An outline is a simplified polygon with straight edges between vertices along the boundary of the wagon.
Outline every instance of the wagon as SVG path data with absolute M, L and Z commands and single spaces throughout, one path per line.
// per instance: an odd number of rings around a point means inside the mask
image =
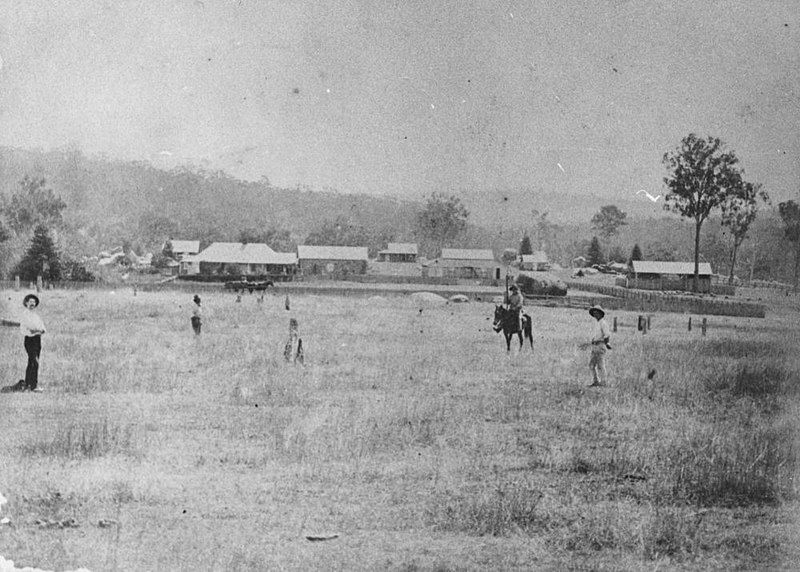
M 256 281 L 239 280 L 235 281 L 230 281 L 225 283 L 225 289 L 237 291 L 237 292 L 246 290 L 251 293 L 254 291 L 261 291 L 265 290 L 269 287 L 274 287 L 274 282 L 270 280 Z

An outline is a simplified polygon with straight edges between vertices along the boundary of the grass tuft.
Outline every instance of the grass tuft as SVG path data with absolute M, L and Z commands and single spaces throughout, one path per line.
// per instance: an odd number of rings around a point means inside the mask
M 91 459 L 113 454 L 126 455 L 135 455 L 138 451 L 137 435 L 132 424 L 115 424 L 105 418 L 99 421 L 76 421 L 56 428 L 54 434 L 43 437 L 21 446 L 21 455 L 31 457 L 54 457 L 68 459 Z
M 433 503 L 428 512 L 433 523 L 439 530 L 463 532 L 478 536 L 502 536 L 520 531 L 525 532 L 542 527 L 544 522 L 537 513 L 537 507 L 544 494 L 523 480 L 509 480 L 495 473 L 496 477 L 494 483 L 485 483 L 475 489 L 458 492 L 446 491 L 435 495 Z

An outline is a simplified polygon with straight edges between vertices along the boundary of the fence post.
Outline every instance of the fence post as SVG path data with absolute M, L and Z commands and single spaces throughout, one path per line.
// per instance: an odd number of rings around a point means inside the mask
M 707 319 L 704 317 L 702 320 L 701 329 L 702 333 L 702 337 L 706 335 L 707 327 Z
M 639 314 L 637 324 L 637 329 L 638 331 L 642 331 L 643 327 L 643 316 Z
M 692 329 L 692 320 L 691 316 L 689 316 L 688 321 L 688 331 L 690 332 Z
M 20 287 L 20 279 L 19 275 L 16 275 L 15 278 L 15 284 L 14 289 L 15 291 L 19 291 Z
M 617 317 L 614 317 L 613 322 L 613 332 L 616 333 L 617 331 Z
M 647 317 L 646 325 L 647 323 L 647 328 L 648 330 L 651 329 L 651 317 L 649 314 Z

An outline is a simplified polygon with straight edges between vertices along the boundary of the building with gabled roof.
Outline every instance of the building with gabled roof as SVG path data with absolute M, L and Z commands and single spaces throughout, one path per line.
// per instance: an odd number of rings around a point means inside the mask
M 209 275 L 254 276 L 268 276 L 274 279 L 287 279 L 295 273 L 297 266 L 297 255 L 293 253 L 276 252 L 266 244 L 260 243 L 240 243 L 216 242 L 198 254 L 191 257 L 187 266 L 187 273 L 190 268 L 200 274 Z
M 428 264 L 428 275 L 448 278 L 467 279 L 494 280 L 499 279 L 501 272 L 500 264 L 495 259 L 493 251 L 489 249 L 461 249 L 443 248 L 440 257 Z
M 525 254 L 519 255 L 519 269 L 525 271 L 550 271 L 551 265 L 545 252 L 540 250 L 532 253 L 533 254 Z
M 378 252 L 377 262 L 413 263 L 417 263 L 418 247 L 416 243 L 388 243 L 387 248 Z
M 369 259 L 367 247 L 336 246 L 298 245 L 298 269 L 304 276 L 318 275 L 339 278 L 343 278 L 351 274 L 366 274 Z
M 194 255 L 200 252 L 200 240 L 176 240 L 170 239 L 171 246 L 173 254 L 179 260 L 183 257 L 189 255 Z
M 656 261 L 643 261 L 637 260 L 632 262 L 627 281 L 627 287 L 631 288 L 653 290 L 669 290 L 694 291 L 694 262 Z M 713 272 L 710 264 L 702 261 L 699 265 L 699 291 L 705 293 L 711 292 L 711 279 Z

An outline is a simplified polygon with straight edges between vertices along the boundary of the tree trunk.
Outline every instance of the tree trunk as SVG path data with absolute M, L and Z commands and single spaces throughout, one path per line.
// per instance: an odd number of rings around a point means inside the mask
M 734 281 L 735 263 L 736 265 L 737 253 L 738 249 L 741 243 L 734 239 L 733 249 L 732 251 L 730 272 L 728 282 L 729 285 L 733 285 Z
M 796 244 L 796 256 L 794 274 L 794 292 L 797 293 L 798 289 L 798 275 L 800 268 L 800 239 Z
M 695 243 L 694 268 L 694 278 L 693 282 L 694 292 L 699 292 L 699 258 L 700 238 L 700 234 L 702 222 L 696 222 Z

